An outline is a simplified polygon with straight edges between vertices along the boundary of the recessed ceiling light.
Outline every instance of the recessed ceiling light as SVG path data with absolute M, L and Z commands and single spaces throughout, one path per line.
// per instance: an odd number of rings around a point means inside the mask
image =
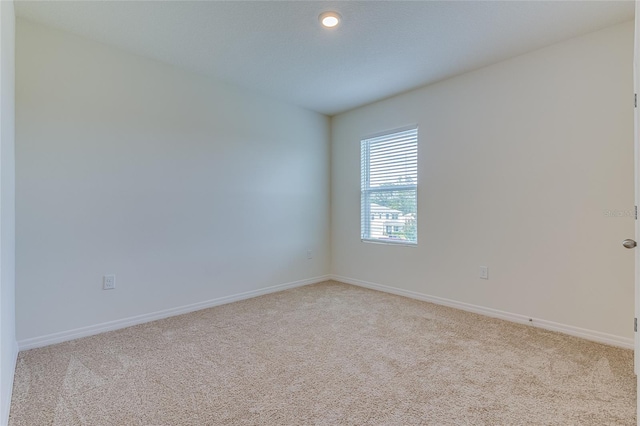
M 333 28 L 337 26 L 339 24 L 340 20 L 340 16 L 338 13 L 334 12 L 323 12 L 319 17 L 319 19 L 322 25 L 326 28 Z

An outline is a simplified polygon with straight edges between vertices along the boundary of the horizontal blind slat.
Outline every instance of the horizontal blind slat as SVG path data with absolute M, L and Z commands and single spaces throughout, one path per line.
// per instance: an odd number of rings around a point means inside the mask
M 417 151 L 417 147 L 413 144 L 403 144 L 397 146 L 391 147 L 387 147 L 375 149 L 370 150 L 372 158 L 376 158 L 387 155 L 390 153 L 396 154 L 404 151 L 414 153 Z

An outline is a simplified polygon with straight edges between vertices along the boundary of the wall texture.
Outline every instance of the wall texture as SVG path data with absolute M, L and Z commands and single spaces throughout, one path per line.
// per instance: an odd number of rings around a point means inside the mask
M 622 249 L 621 240 L 634 237 L 633 202 L 633 22 L 596 32 L 336 116 L 332 120 L 332 273 L 346 281 L 376 284 L 514 314 L 602 334 L 624 344 L 632 344 L 634 307 L 634 251 Z M 359 140 L 364 136 L 413 124 L 419 125 L 419 177 L 418 248 L 362 243 L 359 236 L 360 180 Z M 478 279 L 479 265 L 489 266 L 489 280 Z
M 311 280 L 329 273 L 329 120 L 325 116 L 264 98 L 184 71 L 19 19 L 17 26 L 16 132 L 17 210 L 17 337 L 22 342 L 148 313 L 157 312 L 281 284 Z M 101 290 L 103 274 L 116 274 L 116 290 Z M 307 259 L 307 249 L 312 250 L 312 259 Z
M 15 126 L 15 16 L 12 1 L 0 1 L 0 424 L 7 424 L 8 420 L 15 365 L 17 355 L 15 307 L 15 158 L 14 154 Z

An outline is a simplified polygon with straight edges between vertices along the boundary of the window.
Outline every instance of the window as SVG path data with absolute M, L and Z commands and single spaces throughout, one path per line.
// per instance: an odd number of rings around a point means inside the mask
M 417 127 L 367 139 L 361 140 L 361 237 L 363 241 L 372 241 L 411 244 L 417 244 Z M 389 223 L 390 217 L 394 221 Z

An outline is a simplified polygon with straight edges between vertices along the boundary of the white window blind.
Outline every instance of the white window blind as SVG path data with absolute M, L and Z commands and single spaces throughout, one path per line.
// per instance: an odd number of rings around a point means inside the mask
M 417 127 L 367 139 L 361 140 L 361 240 L 407 244 L 417 244 Z

